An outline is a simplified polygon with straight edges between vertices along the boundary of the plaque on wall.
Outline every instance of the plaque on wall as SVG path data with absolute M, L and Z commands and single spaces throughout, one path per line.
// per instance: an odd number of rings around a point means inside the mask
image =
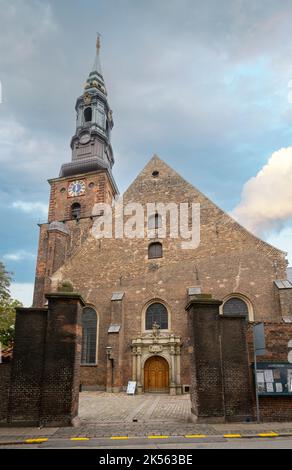
M 154 353 L 159 353 L 163 351 L 163 346 L 159 345 L 150 345 L 149 348 L 149 352 Z

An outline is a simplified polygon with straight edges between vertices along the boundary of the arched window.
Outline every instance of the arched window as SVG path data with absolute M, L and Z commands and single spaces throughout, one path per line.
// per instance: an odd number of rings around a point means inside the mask
M 91 122 L 92 120 L 92 109 L 91 107 L 87 107 L 84 111 L 84 118 L 85 122 Z
M 96 364 L 97 335 L 97 315 L 94 309 L 89 307 L 85 307 L 83 311 L 82 324 L 82 343 L 81 364 Z
M 168 329 L 168 313 L 167 309 L 163 304 L 159 303 L 152 303 L 147 309 L 145 319 L 145 329 L 148 330 L 152 330 L 155 323 L 159 325 L 160 329 Z
M 158 229 L 162 227 L 162 217 L 161 215 L 157 213 L 150 216 L 148 220 L 148 229 L 150 230 L 154 229 Z
M 229 316 L 244 315 L 248 318 L 249 317 L 249 313 L 248 306 L 246 302 L 240 298 L 236 297 L 233 297 L 226 301 L 226 302 L 223 307 L 223 313 L 225 316 Z
M 76 219 L 76 220 L 80 219 L 81 213 L 81 205 L 78 203 L 73 203 L 71 207 L 71 218 Z
M 152 259 L 161 258 L 163 257 L 163 253 L 162 244 L 158 242 L 154 242 L 156 243 L 151 243 L 148 248 L 148 259 Z

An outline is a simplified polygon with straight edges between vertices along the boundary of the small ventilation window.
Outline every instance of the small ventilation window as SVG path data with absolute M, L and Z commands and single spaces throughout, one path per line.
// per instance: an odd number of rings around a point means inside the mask
M 148 252 L 148 259 L 152 259 L 161 258 L 163 257 L 163 253 L 162 244 L 158 242 L 154 243 L 152 243 L 149 245 Z
M 81 216 L 81 205 L 78 203 L 74 203 L 71 207 L 71 218 L 74 219 L 79 220 Z
M 93 108 L 89 107 L 85 109 L 84 114 L 84 118 L 85 122 L 91 122 L 92 120 L 92 109 Z
M 156 170 L 155 172 L 154 170 L 152 174 L 153 178 L 157 178 L 159 175 L 159 171 Z

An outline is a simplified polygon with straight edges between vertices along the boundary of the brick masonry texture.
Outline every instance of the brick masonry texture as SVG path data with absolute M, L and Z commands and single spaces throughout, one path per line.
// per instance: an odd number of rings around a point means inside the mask
M 188 307 L 190 328 L 192 332 L 192 344 L 193 348 L 191 361 L 192 387 L 191 396 L 193 417 L 196 422 L 233 421 L 243 421 L 247 419 L 252 419 L 252 393 L 249 373 L 248 350 L 246 338 L 246 319 L 241 317 L 221 317 L 219 313 L 220 301 L 196 299 L 191 301 Z
M 286 261 L 284 253 L 253 236 L 158 158 L 154 157 L 139 175 L 124 195 L 124 203 L 141 203 L 145 210 L 145 228 L 147 224 L 146 205 L 150 203 L 199 203 L 201 210 L 201 243 L 195 250 L 184 250 L 181 245 L 182 239 L 167 238 L 159 241 L 163 244 L 163 258 L 148 260 L 148 247 L 153 238 L 95 239 L 91 232 L 94 221 L 92 210 L 96 202 L 111 202 L 115 194 L 106 171 L 69 178 L 59 178 L 50 181 L 51 193 L 48 224 L 41 225 L 35 287 L 34 308 L 19 312 L 16 329 L 17 337 L 12 368 L 8 415 L 9 423 L 41 423 L 45 425 L 69 425 L 77 414 L 79 385 L 100 390 L 110 389 L 124 390 L 133 375 L 133 354 L 130 344 L 144 333 L 144 317 L 147 304 L 153 300 L 163 302 L 169 313 L 169 333 L 181 338 L 180 372 L 182 385 L 192 385 L 193 410 L 202 418 L 240 420 L 254 414 L 254 403 L 250 404 L 251 382 L 251 355 L 247 361 L 245 334 L 246 324 L 242 319 L 224 318 L 218 315 L 218 305 L 231 295 L 239 295 L 246 299 L 250 308 L 250 320 L 266 321 L 270 359 L 280 360 L 287 352 L 287 340 L 291 332 L 291 325 L 283 323 L 283 307 L 286 315 L 290 300 L 289 293 L 283 301 L 274 285 L 275 279 L 286 279 Z M 63 302 L 55 297 L 49 297 L 49 309 L 44 309 L 45 293 L 56 292 L 63 280 L 70 281 L 87 305 L 95 308 L 98 318 L 97 364 L 92 366 L 80 366 L 82 302 L 77 306 L 71 298 Z M 189 301 L 187 287 L 199 287 L 219 301 L 215 311 L 197 312 L 195 328 L 190 328 L 189 318 L 185 308 Z M 286 419 L 292 419 L 290 401 L 278 398 L 262 401 L 264 419 Z M 86 184 L 86 195 L 76 198 L 68 198 L 67 187 L 73 179 L 83 179 Z M 70 209 L 73 202 L 81 203 L 81 219 L 77 221 L 70 218 Z M 114 369 L 112 378 L 106 346 L 111 346 Z M 115 303 L 111 301 L 113 292 L 124 292 L 123 300 Z M 109 334 L 108 329 L 113 322 L 120 325 L 119 333 Z M 58 228 L 49 229 L 52 222 L 64 223 L 64 230 Z M 196 360 L 201 364 L 193 373 Z M 250 326 L 247 340 L 250 348 Z
M 146 204 L 154 202 L 171 203 L 195 202 L 201 204 L 201 244 L 196 250 L 182 250 L 181 239 L 163 239 L 163 259 L 148 260 L 148 251 L 149 239 L 110 239 L 96 240 L 90 233 L 79 249 L 49 279 L 51 289 L 55 289 L 60 281 L 68 279 L 72 282 L 75 290 L 81 294 L 87 303 L 95 307 L 99 318 L 98 364 L 96 368 L 86 369 L 82 374 L 83 385 L 92 385 L 95 379 L 97 388 L 101 389 L 106 387 L 106 349 L 109 339 L 107 331 L 111 321 L 111 302 L 112 292 L 125 291 L 124 304 L 124 319 L 120 333 L 124 338 L 120 357 L 114 358 L 121 364 L 120 389 L 125 388 L 132 375 L 131 341 L 142 332 L 142 313 L 145 306 L 152 299 L 162 300 L 168 306 L 171 320 L 171 331 L 183 339 L 181 362 L 182 384 L 190 384 L 189 352 L 189 337 L 185 309 L 188 300 L 187 287 L 200 286 L 203 292 L 211 293 L 215 299 L 223 300 L 232 293 L 243 295 L 251 302 L 256 320 L 280 321 L 281 315 L 278 292 L 273 288 L 276 277 L 285 278 L 286 272 L 285 254 L 256 238 L 244 229 L 158 158 L 154 157 L 124 194 L 124 203 L 139 202 L 146 208 Z M 155 179 L 151 174 L 158 170 L 159 176 Z M 145 209 L 145 225 L 147 223 Z
M 1 364 L 0 365 L 0 424 L 3 423 L 7 424 L 7 416 L 8 404 L 10 385 L 10 380 L 11 368 L 10 363 L 3 363 Z
M 82 311 L 84 304 L 80 296 L 71 294 L 53 294 L 48 297 L 48 308 L 30 309 L 17 309 L 14 353 L 11 365 L 11 375 L 9 383 L 8 377 L 9 369 L 4 365 L 0 366 L 1 387 L 0 391 L 1 405 L 1 415 L 0 423 L 16 426 L 69 426 L 73 424 L 78 412 L 80 378 L 81 344 L 82 330 L 81 325 Z M 7 392 L 9 397 L 7 401 Z

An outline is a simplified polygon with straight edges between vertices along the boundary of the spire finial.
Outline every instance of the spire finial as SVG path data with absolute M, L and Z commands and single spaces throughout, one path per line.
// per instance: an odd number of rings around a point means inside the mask
M 97 53 L 98 55 L 101 47 L 101 34 L 99 33 L 97 33 L 97 37 L 96 46 Z

